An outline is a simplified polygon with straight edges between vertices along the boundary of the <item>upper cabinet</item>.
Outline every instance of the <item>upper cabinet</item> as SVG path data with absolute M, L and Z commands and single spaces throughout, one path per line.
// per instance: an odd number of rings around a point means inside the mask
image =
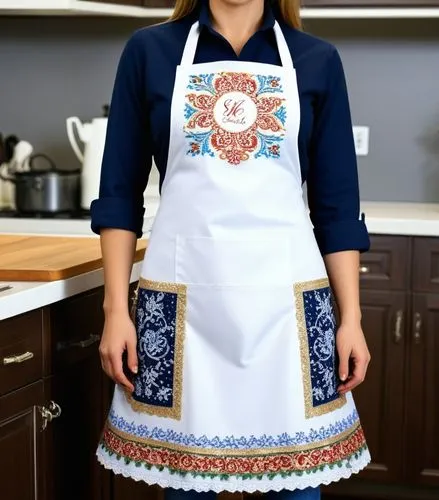
M 96 0 L 92 1 L 86 0 L 0 0 L 0 15 L 92 15 L 130 17 L 136 17 L 165 18 L 169 17 L 174 0 Z

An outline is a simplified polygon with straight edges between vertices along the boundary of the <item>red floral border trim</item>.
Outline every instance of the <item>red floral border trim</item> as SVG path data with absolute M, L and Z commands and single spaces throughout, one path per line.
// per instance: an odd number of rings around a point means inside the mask
M 323 468 L 327 466 L 333 467 L 355 455 L 359 455 L 367 446 L 362 428 L 359 426 L 349 435 L 337 442 L 320 448 L 285 453 L 281 451 L 262 455 L 252 455 L 244 450 L 242 456 L 227 456 L 227 450 L 224 450 L 224 455 L 211 455 L 170 449 L 163 446 L 155 446 L 122 438 L 106 426 L 103 433 L 101 444 L 110 454 L 114 454 L 128 462 L 134 462 L 138 465 L 144 465 L 148 468 L 155 467 L 161 469 L 166 468 L 181 474 L 191 473 L 197 475 L 221 476 L 225 475 L 244 476 L 290 474 L 299 474 Z

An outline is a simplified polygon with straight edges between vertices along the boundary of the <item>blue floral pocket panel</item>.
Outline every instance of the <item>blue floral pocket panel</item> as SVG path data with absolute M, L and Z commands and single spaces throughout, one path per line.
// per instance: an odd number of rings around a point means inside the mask
M 134 410 L 151 414 L 180 420 L 181 414 L 184 338 L 185 334 L 186 299 L 186 286 L 181 284 L 158 282 L 140 278 L 134 313 L 137 337 L 138 373 L 133 379 L 134 393 L 127 393 L 128 400 Z
M 338 375 L 338 362 L 336 350 L 336 334 L 337 330 L 333 298 L 328 279 L 296 283 L 294 287 L 295 302 L 303 378 L 305 405 L 305 417 L 309 418 L 325 414 L 341 407 L 346 403 L 346 397 L 338 395 L 337 388 L 340 382 Z

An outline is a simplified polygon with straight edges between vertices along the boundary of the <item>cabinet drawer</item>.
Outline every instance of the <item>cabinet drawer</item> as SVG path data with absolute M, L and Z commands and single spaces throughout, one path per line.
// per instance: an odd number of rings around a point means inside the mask
M 42 310 L 38 309 L 27 313 L 4 320 L 0 322 L 0 395 L 4 394 L 42 378 L 43 370 L 42 329 Z
M 81 361 L 94 353 L 98 348 L 104 324 L 104 316 L 102 307 L 104 294 L 103 287 L 80 295 L 73 297 L 52 305 L 50 309 L 52 363 L 52 373 L 65 369 L 70 365 Z
M 409 270 L 410 256 L 410 238 L 402 236 L 391 236 L 371 235 L 371 247 L 370 251 L 361 255 L 360 275 L 361 288 L 402 290 L 408 288 L 410 276 Z
M 414 237 L 413 268 L 413 290 L 417 292 L 439 292 L 439 238 L 431 237 Z

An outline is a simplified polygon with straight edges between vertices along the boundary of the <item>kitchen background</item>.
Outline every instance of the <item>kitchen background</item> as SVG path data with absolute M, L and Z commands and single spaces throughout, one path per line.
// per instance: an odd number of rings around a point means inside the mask
M 439 202 L 439 19 L 379 20 L 306 20 L 306 30 L 334 43 L 341 53 L 348 82 L 354 124 L 370 126 L 370 150 L 368 156 L 358 158 L 363 200 Z M 0 21 L 0 59 L 1 63 L 0 94 L 0 131 L 4 134 L 14 133 L 32 143 L 37 151 L 49 154 L 60 168 L 78 168 L 79 164 L 68 142 L 65 124 L 66 117 L 76 116 L 86 121 L 101 114 L 101 104 L 109 102 L 117 63 L 125 41 L 134 30 L 152 21 L 114 18 L 18 18 L 2 17 Z M 155 174 L 150 181 L 158 181 Z

